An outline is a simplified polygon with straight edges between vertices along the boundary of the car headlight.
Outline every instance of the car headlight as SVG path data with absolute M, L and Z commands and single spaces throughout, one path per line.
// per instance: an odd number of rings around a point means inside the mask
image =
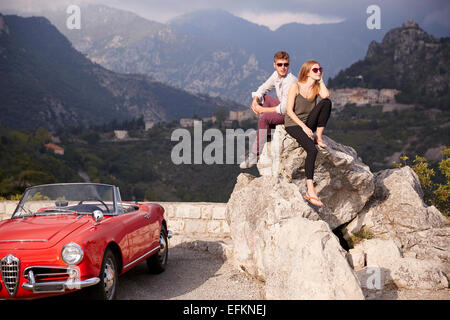
M 76 265 L 80 263 L 83 259 L 84 255 L 83 251 L 79 245 L 75 243 L 72 242 L 67 244 L 63 247 L 61 254 L 61 256 L 64 262 L 69 265 Z

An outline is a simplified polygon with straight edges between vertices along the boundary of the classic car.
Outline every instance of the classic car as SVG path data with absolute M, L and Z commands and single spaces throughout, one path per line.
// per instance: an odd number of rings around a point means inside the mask
M 65 183 L 34 186 L 26 189 L 11 218 L 0 222 L 0 299 L 29 299 L 63 294 L 83 289 L 90 298 L 111 300 L 115 297 L 118 277 L 145 260 L 151 273 L 161 273 L 166 267 L 168 256 L 168 239 L 172 234 L 167 229 L 163 206 L 151 203 L 122 202 L 119 188 L 113 185 L 90 183 Z

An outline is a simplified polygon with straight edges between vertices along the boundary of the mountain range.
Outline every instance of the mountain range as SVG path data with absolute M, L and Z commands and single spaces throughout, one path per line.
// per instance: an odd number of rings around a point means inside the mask
M 74 49 L 72 45 L 46 18 L 40 17 L 25 18 L 13 15 L 0 16 L 0 122 L 12 128 L 21 129 L 37 128 L 41 126 L 51 129 L 64 127 L 104 123 L 115 119 L 120 120 L 141 117 L 153 122 L 177 120 L 182 117 L 192 117 L 196 115 L 200 117 L 212 116 L 218 108 L 232 109 L 243 108 L 234 102 L 199 94 L 194 95 L 146 76 L 135 74 L 118 74 L 90 61 L 86 56 Z
M 291 56 L 291 72 L 295 73 L 303 61 L 312 58 L 317 59 L 325 69 L 325 77 L 335 74 L 328 83 L 331 88 L 349 87 L 394 88 L 402 90 L 397 101 L 408 103 L 417 103 L 446 108 L 449 104 L 448 78 L 449 38 L 434 38 L 413 23 L 389 30 L 383 38 L 384 30 L 369 30 L 362 21 L 352 20 L 332 24 L 312 25 L 293 23 L 284 25 L 274 31 L 220 10 L 208 10 L 195 12 L 178 17 L 166 24 L 150 21 L 132 13 L 99 5 L 83 6 L 81 30 L 67 28 L 65 10 L 40 12 L 49 19 L 38 17 L 0 16 L 0 91 L 2 98 L 0 105 L 0 121 L 14 128 L 35 128 L 39 126 L 54 128 L 70 125 L 84 125 L 143 116 L 150 121 L 172 121 L 182 117 L 211 116 L 218 108 L 237 109 L 250 100 L 250 94 L 272 71 L 272 55 L 275 50 L 287 50 Z M 365 58 L 355 63 L 366 52 Z M 348 69 L 337 72 L 349 65 Z
M 450 110 L 450 92 L 449 88 L 450 78 L 450 37 L 437 38 L 427 33 L 419 27 L 413 20 L 404 23 L 401 27 L 395 28 L 387 32 L 380 43 L 375 41 L 370 43 L 365 58 L 354 63 L 348 68 L 339 72 L 337 76 L 328 81 L 329 88 L 362 87 L 378 89 L 387 88 L 394 88 L 402 91 L 396 97 L 398 102 L 423 105 L 424 106 Z
M 246 105 L 250 103 L 252 93 L 273 71 L 273 54 L 280 50 L 288 51 L 291 57 L 291 72 L 296 75 L 304 61 L 315 58 L 324 66 L 326 79 L 337 74 L 342 69 L 364 56 L 370 41 L 381 39 L 386 30 L 368 30 L 364 16 L 338 23 L 309 25 L 297 23 L 286 24 L 274 31 L 236 16 L 224 10 L 205 10 L 193 12 L 177 17 L 165 24 L 147 20 L 133 13 L 101 5 L 81 6 L 81 29 L 67 29 L 66 22 L 68 16 L 65 10 L 44 11 L 37 13 L 48 18 L 72 43 L 74 47 L 95 62 L 113 71 L 123 73 L 136 73 L 149 75 L 158 80 L 192 92 L 223 97 Z
M 254 54 L 249 54 L 241 48 L 223 42 L 218 39 L 207 39 L 181 31 L 168 25 L 148 20 L 129 12 L 100 5 L 92 5 L 81 8 L 82 16 L 81 29 L 67 29 L 66 24 L 67 14 L 63 11 L 46 11 L 39 13 L 49 19 L 72 43 L 74 47 L 93 61 L 110 70 L 121 73 L 132 73 L 147 75 L 157 80 L 196 94 L 206 94 L 213 97 L 218 96 L 241 103 L 251 96 L 251 92 L 268 77 L 269 73 L 261 69 Z

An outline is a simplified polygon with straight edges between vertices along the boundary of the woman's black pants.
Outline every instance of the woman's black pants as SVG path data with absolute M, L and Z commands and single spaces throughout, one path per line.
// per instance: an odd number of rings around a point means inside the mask
M 299 144 L 304 148 L 307 153 L 305 164 L 306 179 L 313 179 L 315 162 L 318 152 L 314 142 L 303 130 L 301 127 L 296 125 L 297 126 L 290 126 L 285 128 L 288 133 L 289 134 L 298 141 Z M 330 116 L 332 103 L 328 98 L 320 101 L 314 108 L 309 115 L 307 119 L 306 124 L 314 133 L 318 127 L 325 127 L 327 123 Z

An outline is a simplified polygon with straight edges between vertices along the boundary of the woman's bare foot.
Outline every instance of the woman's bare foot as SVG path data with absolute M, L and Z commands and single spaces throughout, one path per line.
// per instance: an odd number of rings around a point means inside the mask
M 304 194 L 304 197 L 307 201 L 316 206 L 323 207 L 321 206 L 325 206 L 324 205 L 318 197 L 317 195 L 314 196 L 310 196 L 310 194 L 308 191 L 305 196 Z
M 312 179 L 307 179 L 306 182 L 306 187 L 307 191 L 305 196 L 304 194 L 304 197 L 307 201 L 316 206 L 322 207 L 324 205 L 319 198 L 316 192 L 313 181 Z
M 307 201 L 316 206 L 320 207 L 324 206 L 324 205 L 319 198 L 308 196 L 307 194 L 305 195 L 304 196 L 304 197 Z

